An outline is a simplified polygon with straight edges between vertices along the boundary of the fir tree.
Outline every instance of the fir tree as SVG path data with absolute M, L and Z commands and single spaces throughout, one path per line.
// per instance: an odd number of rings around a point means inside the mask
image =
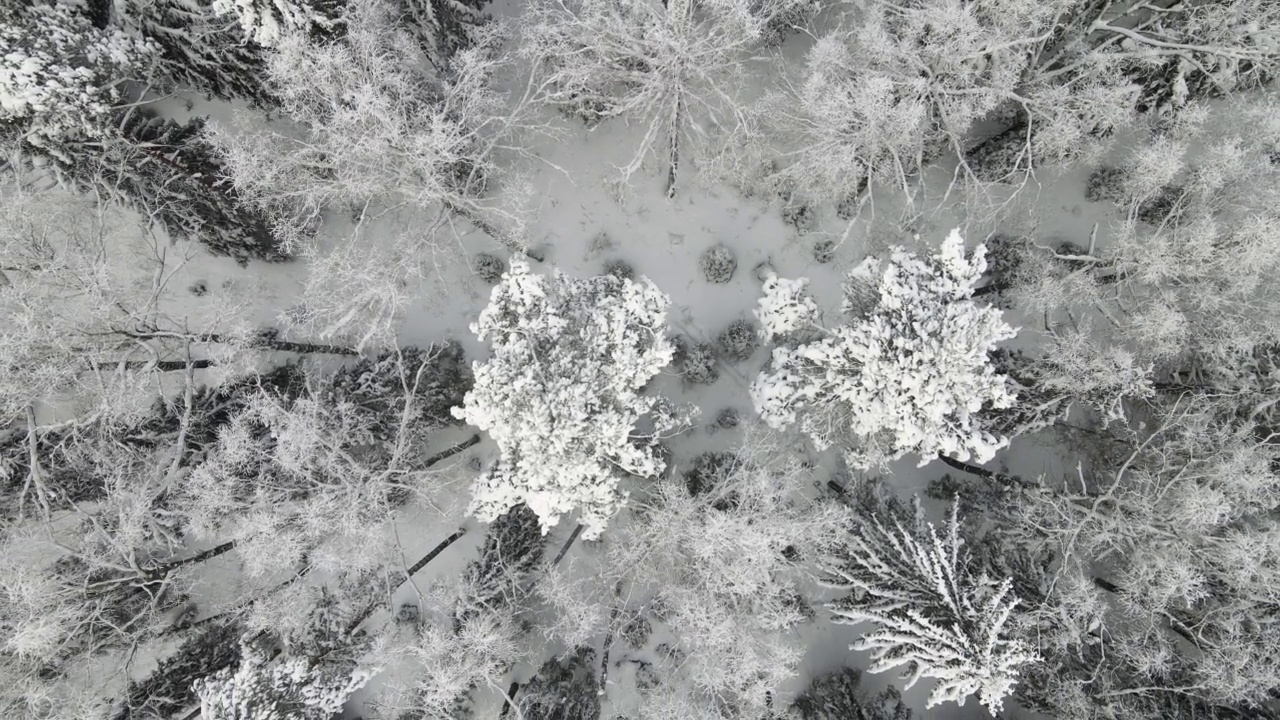
M 518 599 L 526 592 L 525 581 L 542 561 L 545 542 L 537 516 L 527 505 L 521 504 L 512 508 L 492 522 L 486 535 L 479 559 L 468 564 L 463 576 L 463 595 L 455 612 L 455 631 L 459 631 L 468 618 L 479 612 L 492 610 Z
M 284 260 L 264 219 L 241 203 L 235 188 L 222 178 L 223 170 L 211 147 L 202 139 L 203 119 L 196 119 L 184 124 L 139 110 L 116 117 L 118 137 L 105 137 L 97 142 L 70 142 L 63 146 L 72 156 L 51 155 L 51 166 L 60 177 L 86 192 L 96 191 L 132 207 L 164 228 L 172 238 L 192 239 L 206 246 L 211 252 L 245 261 L 250 258 Z
M 175 716 L 191 707 L 196 701 L 195 681 L 213 674 L 234 663 L 239 658 L 239 641 L 244 628 L 236 623 L 208 624 L 183 642 L 173 654 L 160 660 L 156 670 L 142 680 L 130 683 L 124 700 L 112 720 L 141 720 L 145 718 L 163 718 Z
M 798 720 L 911 720 L 912 714 L 907 705 L 903 702 L 899 691 L 891 686 L 884 691 L 874 696 L 861 689 L 861 671 L 846 667 L 814 678 L 793 704 L 793 714 L 798 716 Z
M 525 688 L 518 702 L 522 717 L 526 720 L 599 720 L 601 710 L 595 672 L 596 660 L 595 649 L 580 647 L 563 657 L 550 659 L 543 664 L 538 674 Z
M 958 506 L 953 506 L 949 524 L 941 537 L 932 525 L 909 532 L 899 521 L 890 529 L 875 515 L 861 522 L 840 551 L 826 564 L 824 584 L 852 592 L 830 605 L 838 623 L 849 624 L 869 622 L 876 626 L 850 648 L 872 651 L 872 673 L 905 666 L 906 688 L 925 676 L 940 681 L 929 696 L 929 707 L 948 701 L 962 703 L 975 692 L 988 709 L 995 713 L 1016 684 L 1021 668 L 1036 658 L 1026 642 L 1012 637 L 1013 613 L 1020 601 L 1011 591 L 1012 580 L 997 583 L 972 571 L 968 555 L 960 552 Z

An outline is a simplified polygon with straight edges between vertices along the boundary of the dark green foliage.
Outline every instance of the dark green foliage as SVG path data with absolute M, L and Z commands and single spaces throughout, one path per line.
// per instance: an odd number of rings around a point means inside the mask
M 793 227 L 800 234 L 804 234 L 812 230 L 816 222 L 815 213 L 809 205 L 801 204 L 786 204 L 782 210 L 782 218 L 785 223 Z
M 860 688 L 860 671 L 849 668 L 843 668 L 814 679 L 806 690 L 794 701 L 794 707 L 799 713 L 802 720 L 910 720 L 912 713 L 903 701 L 899 692 L 892 686 L 876 696 L 870 696 Z
M 601 711 L 596 676 L 596 651 L 590 648 L 581 647 L 562 658 L 553 658 L 542 665 L 537 676 L 529 682 L 518 701 L 522 717 L 526 720 L 598 720 Z
M 99 140 L 66 139 L 56 148 L 23 147 L 29 159 L 38 158 L 62 180 L 86 193 L 97 193 L 133 208 L 165 229 L 171 238 L 196 240 L 215 254 L 232 257 L 242 262 L 252 258 L 274 261 L 286 260 L 262 216 L 241 203 L 209 144 L 202 138 L 204 120 L 198 118 L 183 124 L 139 110 L 119 114 L 113 121 L 108 135 Z
M 1103 166 L 1092 171 L 1086 182 L 1085 197 L 1089 202 L 1098 202 L 1109 201 L 1119 203 L 1125 198 L 1124 182 L 1125 174 L 1122 169 L 1108 166 Z
M 820 264 L 829 264 L 834 258 L 834 254 L 836 246 L 835 240 L 822 240 L 814 244 L 813 249 L 813 256 L 815 261 Z
M 695 497 L 712 492 L 728 478 L 738 467 L 737 457 L 732 452 L 712 452 L 701 453 L 694 460 L 691 468 L 684 473 L 685 486 L 689 493 Z M 732 506 L 733 502 L 732 498 L 724 498 L 715 504 L 716 509 L 725 510 Z
M 194 90 L 223 99 L 245 99 L 257 106 L 270 107 L 274 103 L 266 84 L 265 69 L 267 49 L 248 40 L 234 15 L 217 15 L 210 0 L 115 0 L 116 12 L 111 15 L 112 24 L 139 33 L 153 42 L 160 49 L 159 66 L 163 90 Z
M 1006 130 L 980 143 L 965 153 L 965 162 L 972 173 L 982 182 L 998 182 L 1016 180 L 1033 168 L 1027 127 L 1025 122 L 1019 122 Z
M 719 412 L 716 421 L 717 426 L 723 429 L 733 429 L 739 426 L 741 420 L 739 411 L 733 407 L 726 407 Z
M 474 29 L 484 24 L 489 18 L 482 10 L 489 0 L 398 0 L 403 9 L 404 22 L 414 33 L 431 59 L 442 67 L 455 53 L 472 45 Z
M 467 619 L 480 612 L 500 608 L 519 598 L 526 592 L 525 581 L 542 561 L 546 538 L 543 534 L 537 515 L 526 505 L 520 504 L 509 510 L 490 524 L 479 558 L 469 563 L 463 575 L 464 592 L 455 614 L 455 630 L 460 629 Z
M 113 716 L 113 720 L 126 720 L 180 717 L 197 702 L 192 683 L 236 662 L 239 657 L 239 641 L 244 629 L 241 625 L 232 623 L 210 625 L 199 630 L 179 646 L 174 653 L 160 661 L 156 670 L 143 680 L 130 683 L 124 700 Z
M 604 273 L 626 280 L 634 279 L 634 269 L 626 260 L 614 259 L 607 262 L 604 267 Z
M 374 412 L 379 419 L 376 430 L 380 440 L 389 440 L 400 427 L 403 410 L 403 400 L 411 391 L 413 395 L 412 421 L 427 428 L 436 428 L 455 424 L 459 421 L 450 413 L 451 408 L 462 404 L 463 398 L 474 381 L 461 344 L 450 341 L 422 349 L 412 346 L 384 353 L 374 358 L 365 358 L 340 370 L 333 376 L 328 389 L 336 402 L 350 402 Z
M 371 570 L 358 573 L 344 573 L 333 588 L 326 585 L 308 591 L 318 595 L 311 606 L 301 631 L 277 638 L 290 655 L 314 658 L 326 658 L 327 663 L 337 660 L 354 660 L 367 649 L 367 639 L 354 633 L 359 623 L 369 615 L 369 610 L 385 596 L 387 589 L 376 571 Z

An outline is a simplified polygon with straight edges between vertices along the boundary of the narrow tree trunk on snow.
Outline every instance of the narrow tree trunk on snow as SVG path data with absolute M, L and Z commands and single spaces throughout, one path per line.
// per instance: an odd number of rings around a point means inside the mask
M 152 569 L 146 571 L 146 577 L 153 579 L 163 578 L 173 571 L 184 566 L 199 563 L 218 556 L 230 551 L 235 548 L 235 541 L 229 541 L 187 558 L 172 561 Z
M 620 612 L 620 597 L 623 583 L 619 581 L 615 587 L 614 600 L 607 632 L 604 640 L 602 654 L 602 666 L 599 686 L 597 694 L 601 696 L 605 694 L 609 671 L 610 654 L 615 635 L 615 625 Z
M 555 557 L 551 565 L 553 567 L 557 565 L 567 553 L 569 549 L 583 529 L 583 526 L 580 522 L 575 528 L 568 539 L 561 548 Z
M 984 468 L 957 460 L 942 453 L 938 453 L 938 458 L 948 465 L 958 470 L 990 480 L 995 481 L 1006 486 L 1021 488 L 1027 488 L 1029 484 L 1017 477 L 994 472 Z
M 666 195 L 669 199 L 675 197 L 679 162 L 681 110 L 682 100 L 677 98 L 673 111 L 669 133 L 669 156 L 668 175 L 666 189 Z
M 508 716 L 512 704 L 520 686 L 519 681 L 513 681 L 507 691 L 499 716 L 499 720 L 502 720 Z
M 404 581 L 407 582 L 413 576 L 452 544 L 466 533 L 465 527 L 460 528 L 425 555 L 406 571 Z
M 424 463 L 424 467 L 430 467 L 435 464 L 461 452 L 479 443 L 482 438 L 477 434 L 466 440 L 429 457 Z

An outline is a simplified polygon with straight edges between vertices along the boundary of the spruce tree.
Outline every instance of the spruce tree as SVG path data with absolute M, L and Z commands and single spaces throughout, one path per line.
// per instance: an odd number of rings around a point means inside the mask
M 534 679 L 530 681 L 518 702 L 521 716 L 526 720 L 597 720 L 600 716 L 600 699 L 595 676 L 596 654 L 593 648 L 580 647 L 562 658 L 553 658 L 545 662 Z
M 95 193 L 130 207 L 164 228 L 171 238 L 196 240 L 214 254 L 232 257 L 243 263 L 251 258 L 278 261 L 286 259 L 262 216 L 241 203 L 235 188 L 222 178 L 221 164 L 201 134 L 206 121 L 198 118 L 186 123 L 161 118 L 143 109 L 114 115 L 109 128 L 98 138 L 79 137 L 67 138 L 55 148 L 27 147 L 28 158 L 52 171 L 62 181 L 85 193 Z
M 542 561 L 545 542 L 537 516 L 527 505 L 522 503 L 512 508 L 492 522 L 486 535 L 479 559 L 469 563 L 464 573 L 463 592 L 455 614 L 455 631 L 459 631 L 469 618 L 482 611 L 502 607 L 524 591 L 523 582 Z

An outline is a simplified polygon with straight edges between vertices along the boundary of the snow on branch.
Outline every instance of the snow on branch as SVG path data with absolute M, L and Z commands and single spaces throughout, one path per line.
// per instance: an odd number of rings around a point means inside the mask
M 501 449 L 502 461 L 478 484 L 470 511 L 489 522 L 523 500 L 538 515 L 545 530 L 556 524 L 561 516 L 580 509 L 587 538 L 598 537 L 623 500 L 616 488 L 623 474 L 654 478 L 666 467 L 656 444 L 663 432 L 676 428 L 683 419 L 665 400 L 640 394 L 644 386 L 670 361 L 675 349 L 666 337 L 665 318 L 669 300 L 650 280 L 633 281 L 608 275 L 578 280 L 559 273 L 550 277 L 531 273 L 526 262 L 515 259 L 471 330 L 494 345 L 491 360 L 475 367 L 475 385 L 454 415 L 488 432 Z M 635 426 L 643 415 L 652 418 L 652 431 L 640 434 Z
M 891 529 L 875 516 L 860 523 L 856 532 L 850 532 L 846 546 L 827 562 L 823 583 L 851 593 L 829 605 L 839 624 L 873 623 L 877 628 L 863 635 L 850 649 L 871 651 L 874 662 L 868 671 L 876 673 L 903 666 L 908 689 L 922 677 L 939 680 L 928 700 L 929 708 L 950 700 L 962 705 L 972 693 L 993 713 L 997 712 L 1017 681 L 1020 667 L 1035 660 L 1034 653 L 1026 642 L 1010 637 L 1010 621 L 1020 600 L 1011 592 L 1011 579 L 998 583 L 985 576 L 974 576 L 967 565 L 958 534 L 958 506 L 953 506 L 946 531 L 941 537 L 933 525 L 909 531 L 896 521 Z
M 895 249 L 887 263 L 871 257 L 848 273 L 843 310 L 852 322 L 829 330 L 817 324 L 817 306 L 802 290 L 802 282 L 769 276 L 756 313 L 767 337 L 780 340 L 770 363 L 751 386 L 755 407 L 771 427 L 782 428 L 797 422 L 820 449 L 840 440 L 850 441 L 853 463 L 866 467 L 916 452 L 925 464 L 940 452 L 962 459 L 988 460 L 1008 441 L 985 430 L 978 413 L 985 408 L 1010 408 L 1015 399 L 1005 380 L 992 366 L 991 355 L 998 343 L 1016 335 L 997 309 L 981 306 L 972 300 L 973 287 L 985 270 L 985 249 L 980 245 L 967 257 L 959 231 L 952 231 L 936 255 L 923 259 L 902 248 Z
M 340 713 L 348 697 L 366 684 L 373 673 L 359 670 L 346 674 L 314 666 L 305 658 L 290 657 L 273 664 L 267 653 L 246 643 L 242 645 L 242 659 L 233 673 L 229 668 L 195 682 L 202 720 L 321 720 Z

